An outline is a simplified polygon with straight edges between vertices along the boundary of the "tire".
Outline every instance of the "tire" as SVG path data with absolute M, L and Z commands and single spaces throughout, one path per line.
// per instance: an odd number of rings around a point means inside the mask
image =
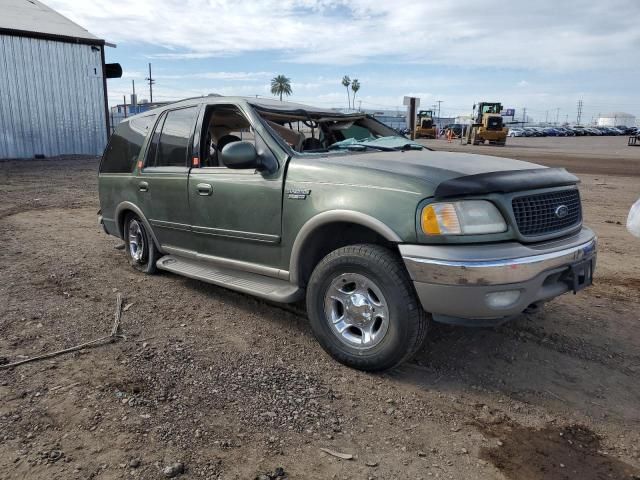
M 152 274 L 156 272 L 156 263 L 159 257 L 159 253 L 152 238 L 145 225 L 137 215 L 131 213 L 126 216 L 124 223 L 124 231 L 125 253 L 130 264 L 133 268 L 143 273 Z
M 367 371 L 379 371 L 392 368 L 411 358 L 423 345 L 427 333 L 428 317 L 420 304 L 404 266 L 396 254 L 381 246 L 369 244 L 358 244 L 337 249 L 323 258 L 313 271 L 307 287 L 306 303 L 313 333 L 320 344 L 334 359 L 352 368 Z

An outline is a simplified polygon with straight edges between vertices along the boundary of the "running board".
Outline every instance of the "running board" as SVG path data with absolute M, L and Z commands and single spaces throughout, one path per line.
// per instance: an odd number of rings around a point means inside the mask
M 157 268 L 184 276 L 252 295 L 277 302 L 290 303 L 300 300 L 303 296 L 303 290 L 287 281 L 258 274 L 220 267 L 205 261 L 199 261 L 173 255 L 165 255 L 156 262 Z

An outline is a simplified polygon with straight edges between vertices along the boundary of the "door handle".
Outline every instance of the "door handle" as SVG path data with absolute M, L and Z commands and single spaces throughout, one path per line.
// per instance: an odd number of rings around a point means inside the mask
M 213 187 L 209 184 L 205 183 L 198 183 L 196 187 L 199 195 L 204 196 L 208 196 L 212 195 L 213 191 Z
M 148 182 L 142 181 L 138 183 L 139 191 L 143 192 L 147 192 L 149 188 L 149 186 Z

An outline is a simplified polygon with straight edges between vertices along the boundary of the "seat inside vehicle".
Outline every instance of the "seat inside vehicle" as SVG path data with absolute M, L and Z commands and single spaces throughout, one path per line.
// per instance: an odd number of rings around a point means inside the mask
M 220 157 L 220 153 L 224 147 L 230 143 L 238 141 L 254 141 L 255 137 L 249 122 L 242 112 L 235 106 L 220 105 L 222 106 L 212 106 L 208 108 L 205 114 L 205 120 L 203 123 L 202 141 L 201 164 L 202 167 L 223 167 Z

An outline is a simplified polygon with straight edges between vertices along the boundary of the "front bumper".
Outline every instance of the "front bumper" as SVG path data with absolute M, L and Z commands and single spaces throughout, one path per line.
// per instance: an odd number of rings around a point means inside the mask
M 531 305 L 546 301 L 576 288 L 568 278 L 575 263 L 592 260 L 589 265 L 595 266 L 597 240 L 593 231 L 585 227 L 580 232 L 570 237 L 537 244 L 526 245 L 514 242 L 491 244 L 461 245 L 400 245 L 400 251 L 424 309 L 433 314 L 434 320 L 450 323 L 473 325 L 485 325 L 498 324 L 522 312 Z M 496 292 L 513 292 L 514 300 L 507 304 L 496 306 L 490 300 Z

